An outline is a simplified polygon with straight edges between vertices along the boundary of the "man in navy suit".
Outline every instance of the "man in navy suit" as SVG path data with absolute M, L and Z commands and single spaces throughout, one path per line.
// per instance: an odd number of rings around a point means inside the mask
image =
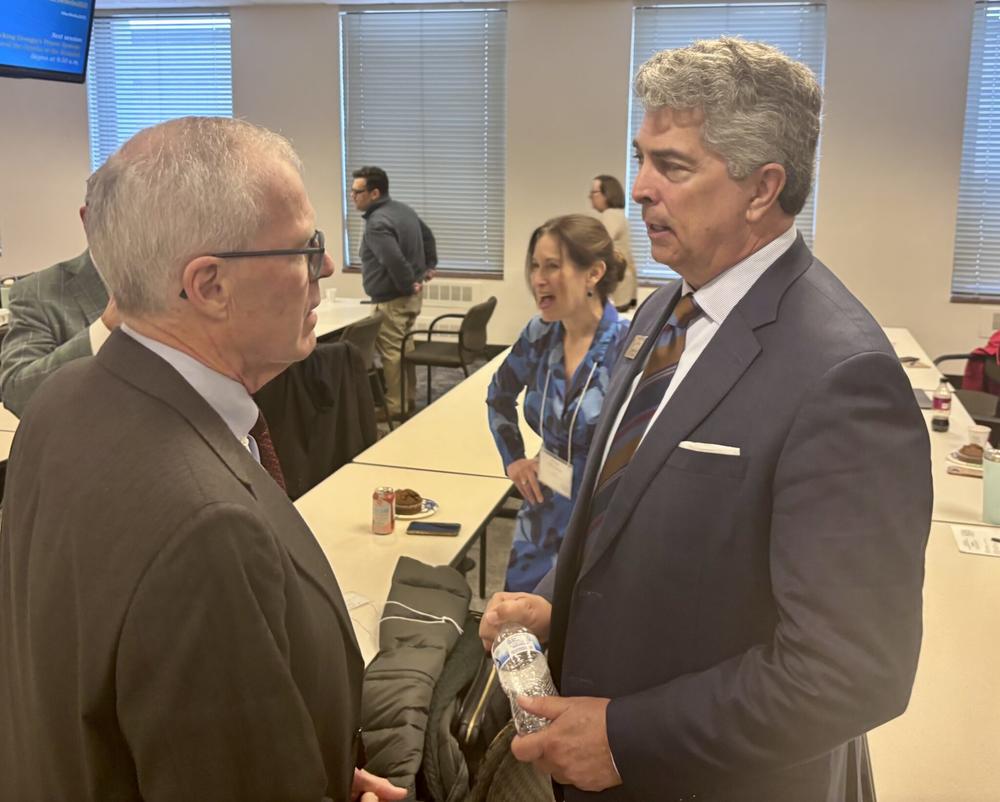
M 810 191 L 821 106 L 820 90 L 810 70 L 763 44 L 725 38 L 657 54 L 639 70 L 634 86 L 647 112 L 634 144 L 639 166 L 632 194 L 642 210 L 654 256 L 682 277 L 653 294 L 637 313 L 605 399 L 579 496 L 554 572 L 531 594 L 500 594 L 491 601 L 480 633 L 489 641 L 501 620 L 520 620 L 549 644 L 551 668 L 563 697 L 527 700 L 524 707 L 553 720 L 545 731 L 514 740 L 513 753 L 551 773 L 567 799 L 828 802 L 854 799 L 858 782 L 849 755 L 865 731 L 901 713 L 907 705 L 920 647 L 923 562 L 932 502 L 928 434 L 905 375 L 878 323 L 806 246 L 794 223 Z

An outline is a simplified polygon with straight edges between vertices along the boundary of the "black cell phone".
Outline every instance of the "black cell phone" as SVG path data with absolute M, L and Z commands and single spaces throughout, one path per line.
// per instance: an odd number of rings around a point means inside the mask
M 456 536 L 460 533 L 461 524 L 457 523 L 435 522 L 423 521 L 411 521 L 406 530 L 408 534 L 415 535 Z

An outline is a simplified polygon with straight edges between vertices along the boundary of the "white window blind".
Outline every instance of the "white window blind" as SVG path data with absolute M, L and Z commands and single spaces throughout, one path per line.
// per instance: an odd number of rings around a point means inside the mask
M 808 2 L 773 2 L 769 3 L 724 3 L 684 4 L 635 8 L 634 15 L 632 74 L 657 51 L 687 46 L 698 39 L 712 39 L 724 35 L 732 35 L 773 45 L 792 58 L 802 62 L 811 68 L 822 86 L 825 54 L 825 3 Z M 675 279 L 676 274 L 667 267 L 654 261 L 650 253 L 649 242 L 638 205 L 629 200 L 628 213 L 634 254 L 640 278 L 651 280 Z M 640 128 L 644 112 L 641 102 L 633 96 L 630 105 L 630 129 L 628 163 L 628 186 L 634 181 L 636 164 L 631 153 L 631 143 Z M 814 227 L 815 185 L 814 189 L 795 222 L 807 243 L 811 245 Z
M 971 49 L 956 231 L 954 263 L 952 279 L 952 299 L 958 301 L 1000 301 L 1000 2 L 976 3 Z
M 229 15 L 147 16 L 99 16 L 94 22 L 87 81 L 88 90 L 91 166 L 95 170 L 122 144 L 139 130 L 166 120 L 187 115 L 232 116 L 231 40 Z
M 350 188 L 351 173 L 363 165 L 380 166 L 389 176 L 391 196 L 413 207 L 435 234 L 440 269 L 502 274 L 505 208 L 506 122 L 506 13 L 498 10 L 408 10 L 341 13 L 343 102 L 342 116 L 345 187 Z M 363 220 L 345 191 L 345 263 L 358 264 Z

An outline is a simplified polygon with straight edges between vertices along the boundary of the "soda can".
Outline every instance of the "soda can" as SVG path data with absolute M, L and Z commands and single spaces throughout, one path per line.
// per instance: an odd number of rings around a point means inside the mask
M 395 490 L 390 487 L 376 487 L 373 494 L 372 532 L 381 535 L 393 534 L 395 522 Z

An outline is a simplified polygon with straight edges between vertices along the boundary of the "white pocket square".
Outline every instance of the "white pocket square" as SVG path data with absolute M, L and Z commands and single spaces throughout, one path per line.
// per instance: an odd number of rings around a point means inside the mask
M 689 441 L 683 441 L 679 443 L 679 448 L 698 452 L 730 456 L 740 456 L 741 452 L 739 447 L 730 446 L 718 444 Z

